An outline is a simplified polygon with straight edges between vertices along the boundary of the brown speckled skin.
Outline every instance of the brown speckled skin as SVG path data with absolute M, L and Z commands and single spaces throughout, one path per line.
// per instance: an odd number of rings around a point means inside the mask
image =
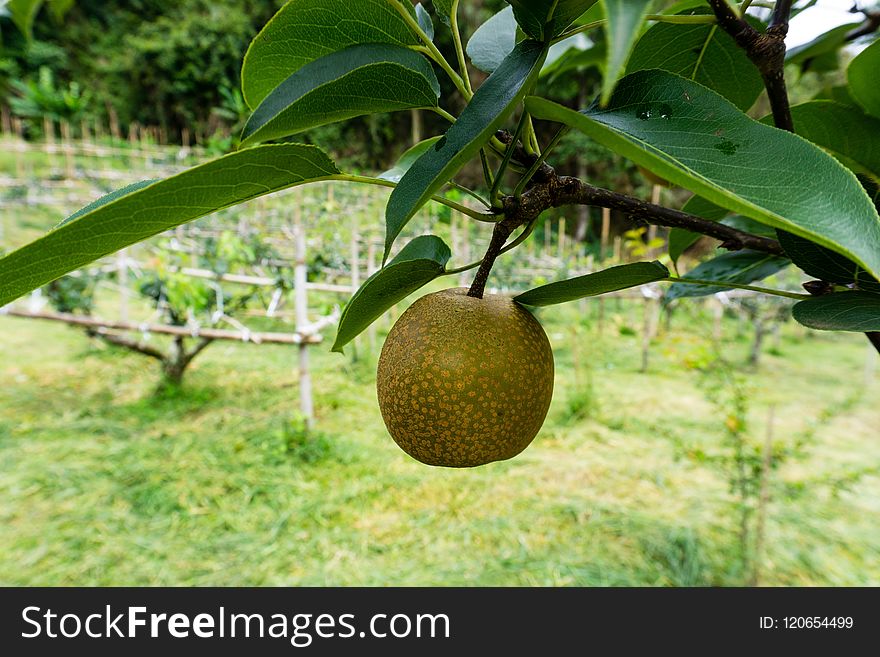
M 395 442 L 410 455 L 425 464 L 450 467 L 472 467 L 513 457 L 526 448 L 538 433 L 549 407 L 553 391 L 554 369 L 552 350 L 544 330 L 530 313 L 507 297 L 487 294 L 482 300 L 466 296 L 467 289 L 452 289 L 420 297 L 398 320 L 387 337 L 378 363 L 377 384 L 379 404 L 386 425 Z

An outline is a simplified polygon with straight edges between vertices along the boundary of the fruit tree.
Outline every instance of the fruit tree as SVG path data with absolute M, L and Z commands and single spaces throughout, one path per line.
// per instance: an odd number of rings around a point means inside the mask
M 414 5 L 407 0 L 290 0 L 253 40 L 242 65 L 243 95 L 253 112 L 243 130 L 240 150 L 167 179 L 133 184 L 81 209 L 40 239 L 0 259 L 0 305 L 121 248 L 207 214 L 279 190 L 317 181 L 390 187 L 386 211 L 383 268 L 367 280 L 345 307 L 333 350 L 340 350 L 391 306 L 437 278 L 475 270 L 471 288 L 433 294 L 416 302 L 391 331 L 378 366 L 379 403 L 392 436 L 409 454 L 429 464 L 467 467 L 514 456 L 529 444 L 543 421 L 552 391 L 553 362 L 545 334 L 526 308 L 556 304 L 655 282 L 670 283 L 667 298 L 697 296 L 735 287 L 792 298 L 794 319 L 814 329 L 863 332 L 880 351 L 880 85 L 880 42 L 871 41 L 880 23 L 876 6 L 854 6 L 854 23 L 831 30 L 805 46 L 788 50 L 785 41 L 791 17 L 814 6 L 815 1 L 733 2 L 729 0 L 514 0 L 470 35 L 461 34 L 459 0 L 435 0 Z M 577 205 L 613 209 L 643 223 L 669 228 L 669 254 L 660 261 L 635 262 L 531 289 L 509 300 L 484 293 L 497 258 L 523 245 L 546 210 Z M 431 111 L 449 124 L 441 133 L 413 146 L 390 172 L 374 177 L 344 172 L 319 148 L 290 138 L 313 127 L 369 114 L 403 110 Z M 694 194 L 682 208 L 666 207 L 595 185 L 554 167 L 554 150 L 571 130 L 579 132 L 654 176 Z M 398 248 L 398 239 L 426 204 L 440 203 L 491 230 L 488 249 L 479 261 L 452 267 L 450 248 L 437 236 L 423 235 Z M 719 254 L 685 275 L 677 274 L 677 257 L 702 235 L 719 241 Z M 757 281 L 792 265 L 812 279 L 801 293 L 756 286 Z M 800 104 L 790 102 L 795 73 L 816 69 L 835 82 L 817 93 L 799 88 Z M 557 101 L 555 90 L 574 81 L 596 97 L 587 107 L 572 108 Z M 464 187 L 460 173 L 470 165 L 482 172 L 482 182 L 465 190 L 475 201 L 465 206 L 445 193 Z M 453 45 L 445 56 L 438 45 L 442 30 Z M 847 44 L 860 46 L 853 58 Z

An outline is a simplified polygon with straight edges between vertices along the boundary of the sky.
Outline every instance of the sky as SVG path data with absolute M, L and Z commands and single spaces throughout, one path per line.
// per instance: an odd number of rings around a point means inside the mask
M 857 14 L 852 14 L 848 12 L 853 5 L 853 0 L 819 0 L 816 5 L 795 17 L 790 24 L 789 36 L 786 40 L 787 46 L 791 48 L 808 42 L 825 32 L 839 25 L 851 22 L 858 22 L 861 17 Z M 871 2 L 862 2 L 861 6 L 870 6 Z

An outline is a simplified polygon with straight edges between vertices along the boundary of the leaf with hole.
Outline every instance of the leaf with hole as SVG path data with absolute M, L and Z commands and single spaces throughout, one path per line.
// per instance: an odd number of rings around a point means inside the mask
M 418 237 L 407 244 L 395 258 L 369 278 L 348 302 L 341 317 L 335 342 L 332 351 L 338 352 L 392 306 L 444 273 L 446 264 L 452 255 L 450 249 L 439 237 L 428 235 Z
M 665 296 L 665 302 L 670 302 L 678 298 L 706 296 L 733 288 L 723 286 L 724 282 L 745 285 L 764 279 L 777 273 L 792 263 L 786 258 L 748 250 L 736 251 L 738 252 L 723 253 L 699 265 L 682 277 L 684 279 L 693 279 L 715 281 L 723 284 L 717 286 L 677 283 L 671 285 Z
M 275 15 L 252 41 L 245 56 L 242 71 L 242 91 L 249 107 L 255 108 L 280 84 L 305 65 L 319 58 L 355 45 L 364 44 L 386 44 L 400 47 L 417 46 L 423 42 L 395 7 L 400 6 L 416 21 L 415 11 L 411 3 L 398 0 L 290 0 Z
M 364 115 L 410 109 L 436 107 L 440 93 L 439 83 L 429 62 L 419 54 L 405 48 L 381 44 L 367 44 L 352 46 L 309 62 L 286 79 L 261 102 L 244 127 L 242 137 L 242 146 L 288 136 L 316 127 Z
M 340 172 L 326 154 L 316 147 L 303 145 L 280 145 L 258 147 L 229 155 L 193 168 L 161 181 L 130 186 L 122 193 L 116 192 L 81 210 L 42 237 L 0 259 L 0 307 L 37 288 L 100 258 L 182 224 L 217 211 L 279 190 L 314 181 L 331 179 Z
M 863 292 L 840 292 L 805 300 L 796 304 L 792 311 L 794 319 L 803 325 L 816 330 L 863 332 L 880 332 L 880 295 Z
M 534 41 L 525 41 L 520 43 L 491 76 L 478 88 L 470 102 L 444 136 L 418 159 L 406 173 L 390 196 L 386 210 L 386 233 L 384 261 L 388 256 L 393 242 L 416 212 L 438 191 L 471 159 L 475 156 L 520 103 L 537 78 L 546 53 L 546 47 Z
M 541 98 L 528 97 L 525 104 L 534 117 L 568 124 L 657 175 L 702 196 L 706 200 L 767 225 L 792 232 L 827 247 L 859 263 L 873 275 L 880 271 L 880 216 L 855 176 L 826 152 L 802 138 L 752 120 L 720 95 L 694 82 L 665 71 L 653 70 L 633 73 L 621 81 L 607 108 L 596 104 L 581 113 Z
M 515 301 L 528 306 L 544 306 L 553 305 L 639 286 L 668 278 L 670 274 L 667 268 L 655 260 L 654 262 L 640 262 L 617 266 L 598 272 L 538 287 L 514 297 Z

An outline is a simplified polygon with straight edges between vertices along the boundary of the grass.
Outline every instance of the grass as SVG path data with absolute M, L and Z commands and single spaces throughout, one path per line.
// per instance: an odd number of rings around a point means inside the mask
M 652 345 L 650 369 L 641 374 L 641 305 L 609 301 L 601 334 L 594 302 L 545 309 L 540 315 L 554 345 L 558 384 L 547 422 L 532 446 L 514 460 L 467 471 L 428 468 L 403 455 L 386 433 L 374 396 L 375 357 L 361 338 L 358 360 L 331 354 L 325 346 L 311 350 L 318 426 L 305 434 L 297 421 L 298 391 L 295 349 L 217 342 L 196 360 L 180 392 L 154 395 L 159 373 L 153 362 L 91 341 L 73 327 L 0 317 L 0 585 L 738 585 L 745 582 L 737 531 L 736 504 L 719 457 L 724 455 L 728 409 L 711 403 L 705 371 L 728 361 L 748 385 L 747 439 L 760 450 L 772 406 L 776 446 L 791 453 L 772 476 L 760 583 L 770 585 L 880 585 L 880 462 L 878 384 L 865 382 L 867 348 L 863 336 L 816 334 L 786 324 L 780 344 L 767 347 L 759 372 L 744 368 L 750 338 L 734 320 L 726 320 L 722 342 L 711 341 L 712 320 L 699 304 L 683 304 L 670 326 Z M 0 217 L 5 249 L 31 240 L 75 208 L 15 207 Z M 324 188 L 311 194 L 309 233 L 329 251 L 345 251 L 351 221 L 335 222 Z M 45 177 L 52 163 L 33 153 L 25 174 Z M 314 298 L 311 308 L 328 310 L 336 298 Z M 9 154 L 0 153 L 0 170 L 15 168 Z M 373 229 L 377 210 L 363 201 Z M 379 322 L 379 343 L 388 327 L 387 318 Z M 98 314 L 116 312 L 113 306 L 99 305 Z
M 558 359 L 557 393 L 545 429 L 527 451 L 512 461 L 466 471 L 427 468 L 407 458 L 387 436 L 374 398 L 373 357 L 364 353 L 358 363 L 314 349 L 318 431 L 304 437 L 294 421 L 298 395 L 294 351 L 285 347 L 256 347 L 227 343 L 212 346 L 195 365 L 179 394 L 154 397 L 156 373 L 151 362 L 92 344 L 75 329 L 11 319 L 0 320 L 3 386 L 0 390 L 0 583 L 17 585 L 737 585 L 735 520 L 726 483 L 718 469 L 685 456 L 689 447 L 720 445 L 724 425 L 699 387 L 700 377 L 689 365 L 712 349 L 683 316 L 654 348 L 651 371 L 640 375 L 639 337 L 596 336 L 595 327 L 569 328 L 577 321 L 571 309 L 543 313 Z M 853 397 L 854 372 L 860 376 L 866 351 L 858 336 L 805 337 L 789 329 L 781 342 L 781 356 L 766 355 L 762 371 L 751 377 L 753 432 L 760 439 L 768 404 L 777 406 L 776 436 L 784 442 L 808 433 L 809 455 L 780 469 L 770 507 L 762 583 L 773 585 L 880 585 L 879 481 L 875 469 L 842 486 L 839 481 L 880 460 L 880 413 L 870 400 L 877 388 Z M 732 339 L 723 346 L 731 361 L 745 361 L 747 341 Z

